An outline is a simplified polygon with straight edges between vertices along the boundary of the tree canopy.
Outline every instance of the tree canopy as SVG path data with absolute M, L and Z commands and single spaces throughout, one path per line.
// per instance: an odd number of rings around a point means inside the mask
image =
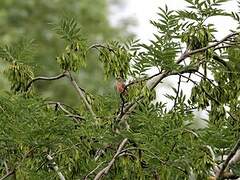
M 50 76 L 54 74 L 59 73 L 59 69 L 53 60 L 58 53 L 59 55 L 66 44 L 53 30 L 55 26 L 53 25 L 61 22 L 61 18 L 72 17 L 78 22 L 81 33 L 89 43 L 100 43 L 113 38 L 113 37 L 117 40 L 123 39 L 130 36 L 128 29 L 128 23 L 125 25 L 120 23 L 115 27 L 112 26 L 109 19 L 111 5 L 118 5 L 119 2 L 103 0 L 89 3 L 89 0 L 71 0 L 67 1 L 63 0 L 55 0 L 51 1 L 43 0 L 30 0 L 26 1 L 12 0 L 2 0 L 0 3 L 0 26 L 2 27 L 0 31 L 0 39 L 2 44 L 19 44 L 23 41 L 33 41 L 33 45 L 29 46 L 32 57 L 32 64 L 37 75 L 45 74 Z M 88 57 L 88 66 L 79 73 L 77 80 L 83 82 L 85 87 L 92 91 L 103 92 L 107 91 L 111 88 L 112 80 L 108 81 L 100 81 L 104 78 L 101 74 L 101 64 L 96 60 L 96 53 L 90 53 Z M 77 104 L 72 100 L 76 98 L 75 93 L 67 88 L 67 82 L 63 80 L 59 82 L 43 83 L 37 83 L 36 85 L 39 93 L 40 93 L 45 97 L 51 96 L 52 98 L 73 104 Z M 3 84 L 0 88 L 6 90 L 9 85 L 5 79 L 0 79 Z M 54 91 L 53 89 L 58 89 L 58 91 Z
M 24 40 L 20 43 L 9 45 L 2 45 L 0 49 L 0 58 L 6 65 L 4 73 L 11 85 L 11 91 L 1 93 L 0 98 L 0 155 L 0 168 L 1 180 L 10 177 L 17 179 L 101 179 L 200 179 L 237 179 L 240 175 L 239 167 L 240 153 L 239 121 L 240 115 L 239 97 L 240 89 L 239 28 L 224 36 L 219 41 L 215 36 L 216 28 L 207 21 L 210 17 L 219 16 L 233 18 L 238 24 L 240 19 L 238 13 L 223 10 L 221 5 L 231 0 L 186 0 L 190 6 L 183 10 L 170 10 L 167 6 L 159 9 L 159 19 L 150 22 L 159 30 L 150 44 L 143 44 L 136 40 L 123 43 L 115 41 L 100 43 L 89 42 L 82 33 L 76 20 L 70 17 L 64 18 L 54 25 L 54 31 L 66 44 L 62 52 L 56 54 L 56 58 L 52 59 L 60 73 L 55 76 L 37 76 L 31 62 L 33 43 Z M 98 52 L 98 61 L 103 65 L 103 71 L 98 72 L 104 75 L 105 79 L 114 78 L 123 89 L 119 93 L 103 94 L 91 93 L 76 82 L 76 77 L 88 64 L 88 55 Z M 78 104 L 74 107 L 60 101 L 53 101 L 51 97 L 43 98 L 37 92 L 36 82 L 62 81 L 67 80 L 69 89 L 74 89 L 80 98 L 75 100 Z M 178 77 L 177 87 L 172 88 L 174 95 L 170 93 L 165 95 L 173 105 L 170 109 L 166 109 L 166 104 L 156 100 L 156 87 L 161 86 L 162 80 L 172 76 Z M 201 128 L 192 126 L 196 118 L 193 112 L 203 110 L 208 111 L 207 127 Z M 192 85 L 191 97 L 187 98 L 181 87 Z M 147 75 L 147 71 L 154 67 L 159 71 L 151 76 Z M 197 75 L 201 80 L 194 79 Z

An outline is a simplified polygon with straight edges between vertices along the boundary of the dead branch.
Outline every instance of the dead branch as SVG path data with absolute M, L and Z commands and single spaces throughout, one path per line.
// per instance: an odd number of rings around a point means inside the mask
M 98 180 L 102 178 L 106 175 L 107 175 L 114 163 L 118 157 L 121 153 L 125 145 L 128 141 L 128 140 L 126 137 L 121 143 L 118 148 L 116 153 L 113 157 L 111 161 L 110 161 L 106 167 L 99 172 L 98 173 L 95 177 L 94 180 Z
M 56 163 L 53 161 L 53 157 L 49 155 L 47 155 L 47 159 L 50 161 L 52 161 L 53 168 L 54 170 L 58 175 L 60 180 L 65 180 L 65 178 L 61 172 L 60 172 L 58 167 Z

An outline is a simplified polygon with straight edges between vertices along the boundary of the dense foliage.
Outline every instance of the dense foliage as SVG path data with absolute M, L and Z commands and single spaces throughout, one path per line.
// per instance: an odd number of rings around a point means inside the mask
M 18 45 L 0 46 L 0 57 L 8 66 L 4 72 L 11 85 L 11 92 L 3 92 L 0 97 L 0 155 L 0 173 L 3 179 L 10 177 L 17 179 L 103 179 L 198 179 L 236 179 L 240 174 L 239 168 L 240 152 L 239 121 L 240 116 L 239 101 L 240 85 L 239 34 L 238 29 L 219 40 L 215 38 L 216 29 L 213 24 L 207 24 L 208 18 L 215 16 L 229 16 L 239 22 L 239 13 L 229 13 L 221 9 L 221 5 L 229 0 L 185 0 L 190 4 L 187 9 L 179 11 L 169 10 L 167 6 L 163 9 L 159 8 L 159 20 L 150 22 L 159 30 L 150 44 L 139 44 L 139 41 L 131 41 L 124 44 L 115 41 L 103 44 L 89 44 L 82 35 L 77 23 L 73 18 L 64 18 L 54 28 L 59 36 L 66 41 L 67 45 L 60 55 L 56 55 L 56 61 L 61 73 L 53 77 L 35 76 L 34 68 L 30 62 L 32 44 L 25 41 Z M 92 53 L 94 48 L 99 54 L 99 60 L 103 65 L 105 78 L 125 79 L 129 80 L 121 93 L 99 95 L 90 93 L 77 84 L 75 75 L 83 70 L 88 64 L 88 54 Z M 42 98 L 36 93 L 34 85 L 37 81 L 60 81 L 65 78 L 69 83 L 68 88 L 72 88 L 76 91 L 80 98 L 77 106 L 72 107 L 64 103 Z M 178 76 L 178 86 L 173 88 L 175 95 L 169 94 L 165 95 L 175 104 L 169 110 L 163 102 L 155 102 L 156 94 L 155 89 L 166 78 L 172 76 Z M 194 115 L 196 110 L 206 110 L 209 114 L 206 127 L 201 129 L 192 126 L 194 121 L 198 121 Z M 190 99 L 186 97 L 181 86 L 193 85 Z M 154 67 L 160 71 L 152 76 L 148 76 L 146 71 Z M 200 81 L 195 80 L 196 76 L 200 77 Z

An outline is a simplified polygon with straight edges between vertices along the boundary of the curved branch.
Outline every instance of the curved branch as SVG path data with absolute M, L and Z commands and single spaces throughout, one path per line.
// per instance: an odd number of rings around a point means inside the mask
M 70 81 L 74 87 L 77 91 L 79 95 L 83 100 L 84 103 L 94 118 L 96 118 L 96 116 L 92 109 L 92 108 L 86 99 L 84 93 L 85 93 L 83 89 L 78 86 L 76 82 L 72 77 L 69 71 L 67 74 L 67 72 L 63 72 L 63 73 L 53 77 L 37 77 L 31 80 L 27 86 L 26 89 L 26 91 L 28 91 L 32 84 L 33 83 L 36 81 L 41 80 L 49 80 L 49 81 L 53 80 L 57 80 L 62 78 L 66 76 Z
M 31 87 L 32 83 L 36 82 L 34 81 L 45 80 L 49 81 L 56 80 L 60 79 L 66 76 L 66 75 L 67 74 L 63 73 L 56 76 L 50 77 L 37 77 L 32 79 L 28 84 L 26 88 L 26 90 L 27 92 L 30 87 Z

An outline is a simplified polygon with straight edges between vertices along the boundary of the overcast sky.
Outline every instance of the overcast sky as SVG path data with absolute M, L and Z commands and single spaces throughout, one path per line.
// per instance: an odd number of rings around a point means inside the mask
M 146 42 L 148 40 L 153 38 L 153 32 L 155 32 L 155 30 L 153 26 L 149 23 L 149 20 L 153 20 L 158 18 L 157 13 L 158 11 L 159 13 L 158 7 L 164 7 L 166 3 L 170 9 L 184 9 L 189 4 L 182 0 L 122 0 L 125 5 L 118 9 L 118 11 L 115 11 L 116 15 L 120 17 L 128 17 L 126 16 L 134 17 L 137 21 L 137 26 L 135 26 L 134 31 L 139 38 Z M 236 26 L 231 18 L 215 17 L 210 20 L 212 24 L 213 23 L 216 24 L 217 29 L 221 30 L 220 31 L 217 35 L 218 39 L 219 38 L 229 33 L 229 29 L 234 29 Z M 223 8 L 227 10 L 228 11 L 238 11 L 237 0 L 233 0 L 224 4 Z

